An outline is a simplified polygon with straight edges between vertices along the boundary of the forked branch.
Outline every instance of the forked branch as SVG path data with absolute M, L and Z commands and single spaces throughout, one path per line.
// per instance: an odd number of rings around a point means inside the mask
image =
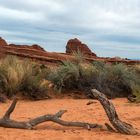
M 94 97 L 98 99 L 96 100 L 99 100 L 105 111 L 108 117 L 110 122 L 115 129 L 119 132 L 124 134 L 135 135 L 139 133 L 133 128 L 133 126 L 127 123 L 120 120 L 114 106 L 112 102 L 110 102 L 104 94 L 100 92 L 95 89 L 93 89 L 91 90 Z M 113 131 L 115 130 L 110 126 L 111 125 L 106 124 L 107 128 Z
M 13 128 L 28 129 L 33 129 L 34 127 L 35 126 L 39 124 L 44 122 L 51 121 L 64 126 L 68 126 L 81 127 L 88 129 L 95 128 L 102 128 L 102 126 L 97 124 L 93 124 L 84 122 L 73 122 L 65 121 L 60 119 L 62 116 L 66 111 L 67 110 L 61 110 L 56 113 L 57 114 L 51 115 L 53 114 L 48 114 L 41 116 L 38 117 L 30 120 L 28 121 L 20 122 L 13 120 L 10 119 L 10 114 L 13 112 L 17 102 L 17 99 L 15 99 L 12 103 L 11 105 L 5 114 L 3 118 L 0 119 L 0 126 L 9 128 Z

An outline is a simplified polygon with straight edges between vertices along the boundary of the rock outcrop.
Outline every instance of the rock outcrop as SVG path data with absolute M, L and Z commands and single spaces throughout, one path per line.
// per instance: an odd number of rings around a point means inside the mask
M 10 44 L 7 46 L 14 47 L 21 48 L 34 49 L 40 51 L 45 51 L 42 47 L 36 44 L 29 46 L 31 45 L 18 45 L 14 44 Z
M 0 47 L 8 45 L 6 41 L 1 37 L 0 38 Z
M 4 39 L 0 38 L 0 58 L 3 58 L 9 55 L 17 56 L 22 59 L 26 58 L 33 59 L 31 60 L 41 63 L 39 64 L 51 65 L 55 66 L 56 65 L 62 64 L 62 61 L 66 60 L 75 61 L 75 56 L 74 56 L 70 54 L 74 51 L 78 51 L 79 50 L 83 52 L 86 56 L 85 60 L 88 62 L 98 61 L 102 61 L 106 63 L 123 63 L 129 65 L 131 65 L 140 64 L 140 61 L 131 60 L 125 59 L 121 59 L 117 57 L 115 58 L 113 58 L 97 57 L 87 46 L 77 39 L 73 39 L 68 41 L 66 51 L 66 53 L 48 52 L 46 52 L 43 48 L 38 45 L 30 45 L 32 46 L 26 45 L 20 45 L 10 44 L 8 45 Z
M 75 38 L 76 39 L 71 39 L 67 42 L 66 49 L 66 53 L 71 54 L 74 52 L 80 51 L 81 52 L 86 55 L 91 56 L 92 56 L 96 57 L 97 55 L 91 51 L 87 45 L 82 43 L 79 39 Z
M 33 44 L 31 47 L 31 48 L 42 51 L 45 51 L 42 47 L 36 44 Z

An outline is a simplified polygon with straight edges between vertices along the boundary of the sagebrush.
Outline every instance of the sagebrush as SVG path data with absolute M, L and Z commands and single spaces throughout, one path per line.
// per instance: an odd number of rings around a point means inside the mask
M 68 61 L 64 61 L 62 65 L 57 69 L 51 73 L 50 72 L 50 76 L 49 81 L 50 80 L 54 83 L 55 87 L 56 90 L 57 88 L 59 92 L 65 90 L 74 90 L 85 91 L 86 95 L 91 97 L 91 91 L 90 93 L 91 88 L 95 88 L 100 91 L 106 94 L 108 98 L 122 97 L 126 97 L 131 94 L 139 95 L 140 81 L 140 75 L 133 69 L 123 64 L 106 64 L 103 62 L 96 61 L 90 64 L 84 63 L 79 62 L 78 64 L 73 62 Z

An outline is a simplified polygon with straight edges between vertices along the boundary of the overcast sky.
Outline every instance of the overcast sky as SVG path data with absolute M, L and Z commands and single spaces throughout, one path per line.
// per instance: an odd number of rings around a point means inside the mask
M 64 52 L 65 50 L 66 42 L 71 38 L 79 38 L 83 42 L 87 44 L 91 50 L 95 52 L 99 56 L 118 56 L 130 58 L 140 58 L 140 0 L 0 0 L 0 35 L 8 41 L 8 43 L 25 44 L 39 44 L 43 47 L 48 51 L 53 51 Z

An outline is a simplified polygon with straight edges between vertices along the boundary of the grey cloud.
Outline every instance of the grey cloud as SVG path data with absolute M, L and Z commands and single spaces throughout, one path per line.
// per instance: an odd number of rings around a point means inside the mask
M 140 49 L 140 11 L 139 13 L 140 5 L 140 0 L 76 0 L 19 0 L 0 0 L 0 36 L 4 36 L 8 41 L 16 43 L 26 43 L 28 44 L 37 43 L 43 46 L 46 50 L 53 51 L 64 51 L 65 49 L 66 41 L 71 38 L 77 37 L 89 45 L 91 49 L 99 55 L 105 56 L 109 56 L 118 55 L 122 57 L 126 57 L 130 58 L 139 57 Z

